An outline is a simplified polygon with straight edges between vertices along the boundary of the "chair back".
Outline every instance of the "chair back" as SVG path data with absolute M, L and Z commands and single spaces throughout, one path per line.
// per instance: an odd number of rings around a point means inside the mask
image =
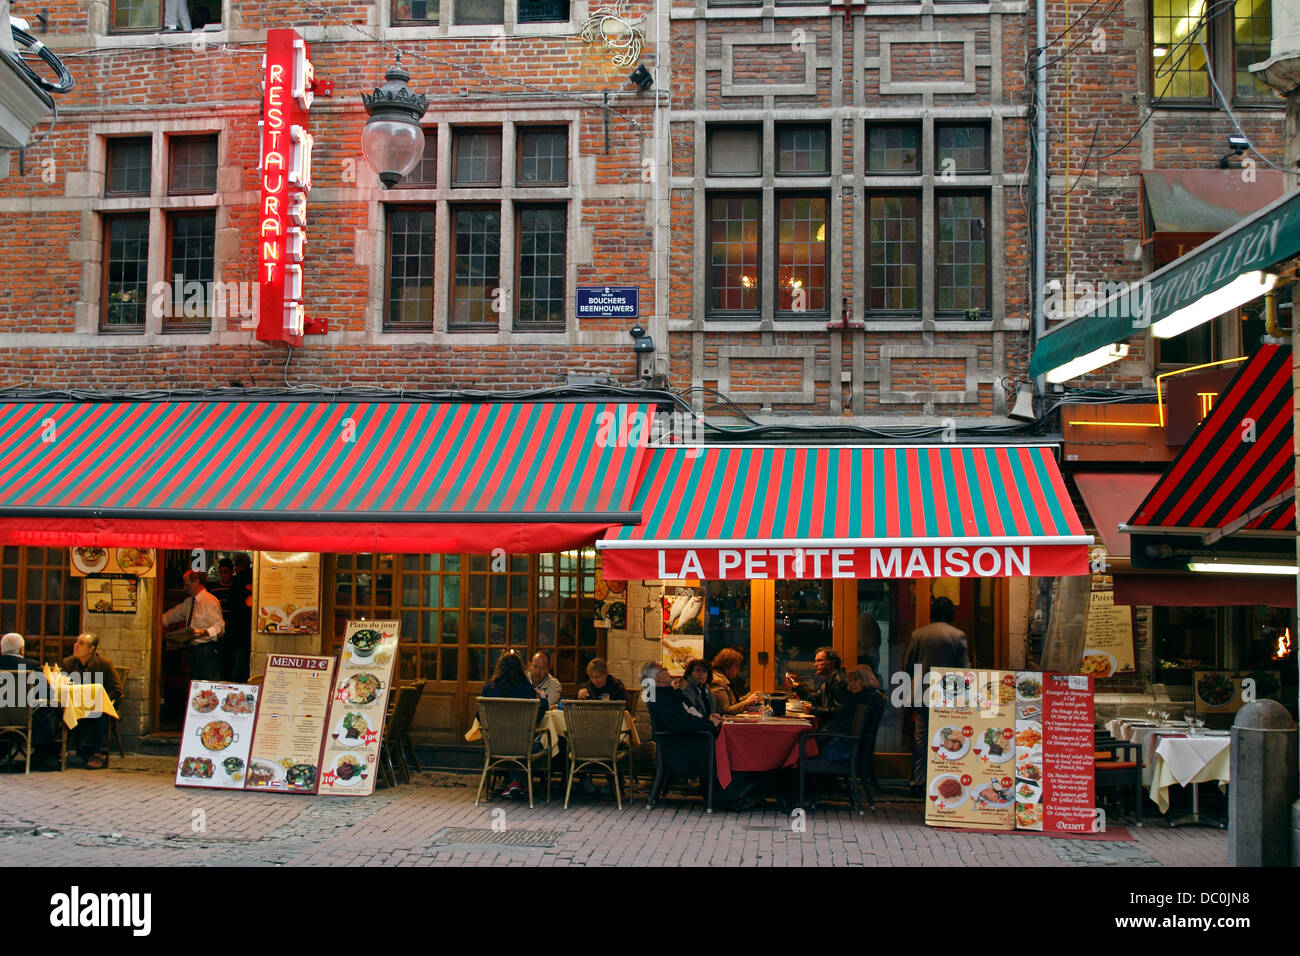
M 422 679 L 409 684 L 399 685 L 387 720 L 385 736 L 393 740 L 408 732 L 413 721 L 420 698 L 427 681 Z
M 626 710 L 635 720 L 641 699 L 642 692 L 639 686 L 627 689 L 627 699 L 625 702 Z
M 576 760 L 596 759 L 611 760 L 617 752 L 624 723 L 625 701 L 585 700 L 565 700 L 562 705 L 569 751 Z
M 489 758 L 525 758 L 531 753 L 538 712 L 538 699 L 499 698 L 477 697 L 478 714 L 485 749 Z
M 8 706 L 0 706 L 0 731 L 16 732 L 26 737 L 30 732 L 33 709 L 28 703 L 28 691 L 27 680 L 33 673 L 39 676 L 41 672 L 27 669 L 21 670 L 0 670 L 0 689 L 4 690 L 3 696 L 7 696 L 10 689 L 15 695 L 16 703 Z

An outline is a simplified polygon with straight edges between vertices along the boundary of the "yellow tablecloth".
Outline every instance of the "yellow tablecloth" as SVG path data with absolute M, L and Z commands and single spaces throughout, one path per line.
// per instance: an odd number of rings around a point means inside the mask
M 1176 783 L 1183 786 L 1217 780 L 1222 790 L 1230 778 L 1230 737 L 1202 737 L 1162 738 L 1156 750 L 1149 795 L 1163 813 L 1167 813 L 1169 806 L 1169 788 Z
M 102 684 L 97 683 L 77 683 L 70 680 L 67 675 L 60 672 L 52 672 L 47 669 L 45 675 L 50 687 L 50 705 L 62 707 L 63 721 L 67 729 L 74 729 L 81 719 L 106 714 L 115 718 L 120 717 Z
M 562 710 L 552 709 L 546 712 L 540 725 L 550 729 L 552 746 L 552 756 L 558 755 L 558 739 L 567 733 L 567 728 Z M 641 743 L 632 715 L 625 711 L 623 715 L 624 721 L 624 731 L 629 733 L 631 743 L 638 747 Z M 467 742 L 474 742 L 480 740 L 482 736 L 482 729 L 476 717 L 465 737 Z

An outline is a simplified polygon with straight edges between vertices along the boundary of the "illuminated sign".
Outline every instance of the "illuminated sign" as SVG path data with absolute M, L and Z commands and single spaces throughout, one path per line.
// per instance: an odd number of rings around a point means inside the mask
M 324 322 L 307 323 L 303 300 L 302 267 L 307 245 L 307 194 L 311 187 L 311 158 L 313 139 L 308 127 L 308 115 L 316 86 L 308 45 L 293 29 L 269 29 L 264 66 L 263 118 L 261 124 L 261 159 L 259 165 L 261 193 L 258 234 L 259 298 L 258 340 L 301 344 L 304 332 L 325 332 Z

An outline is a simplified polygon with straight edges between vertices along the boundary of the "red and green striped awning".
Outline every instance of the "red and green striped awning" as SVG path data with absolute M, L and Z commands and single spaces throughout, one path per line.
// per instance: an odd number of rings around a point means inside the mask
M 1290 534 L 1295 532 L 1292 349 L 1277 345 L 1264 345 L 1238 370 L 1206 417 L 1125 526 L 1132 531 L 1206 534 L 1230 527 L 1239 531 Z
M 323 401 L 163 402 L 17 402 L 0 404 L 0 542 L 12 544 L 196 547 L 343 552 L 544 552 L 578 547 L 612 526 L 639 519 L 629 507 L 644 445 L 644 430 L 613 426 L 654 412 L 649 406 L 596 403 L 455 403 Z
M 640 524 L 613 529 L 596 545 L 602 551 L 604 574 L 610 579 L 901 578 L 1081 575 L 1088 572 L 1088 547 L 1091 543 L 1073 509 L 1050 446 L 941 446 L 917 447 L 682 446 L 647 449 L 632 507 L 643 514 Z

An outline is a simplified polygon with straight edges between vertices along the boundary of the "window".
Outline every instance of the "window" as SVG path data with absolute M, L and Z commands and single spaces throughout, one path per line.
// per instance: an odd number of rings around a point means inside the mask
M 453 228 L 454 246 L 452 298 L 449 325 L 462 328 L 496 328 L 500 285 L 500 207 L 453 207 Z
M 172 314 L 164 318 L 164 329 L 206 329 L 210 321 L 216 225 L 215 212 L 173 213 L 168 216 L 169 232 L 167 275 L 172 285 L 174 305 L 178 286 L 182 309 L 172 308 Z
M 867 130 L 868 142 L 867 169 L 873 173 L 903 173 L 920 171 L 920 143 L 921 133 L 919 125 L 912 124 L 896 125 L 884 125 L 870 124 Z
M 170 155 L 169 194 L 202 194 L 215 192 L 217 187 L 217 135 L 199 136 L 177 136 L 170 139 Z
M 504 0 L 455 0 L 455 23 L 459 25 L 488 24 L 504 24 Z
M 826 126 L 784 126 L 777 129 L 778 154 L 776 173 L 787 175 L 828 175 L 830 171 L 829 164 L 829 134 Z
M 388 261 L 386 327 L 393 330 L 412 329 L 421 330 L 431 328 L 434 308 L 434 265 L 435 211 L 432 207 L 390 206 L 388 210 Z
M 989 307 L 986 230 L 987 226 L 987 197 L 982 194 L 942 194 L 937 195 L 936 208 L 937 258 L 936 311 L 987 311 Z
M 989 169 L 989 131 L 986 125 L 936 124 L 935 133 L 936 155 L 935 163 L 936 171 L 941 175 L 946 172 L 959 173 L 987 173 Z
M 410 24 L 425 25 L 437 25 L 439 21 L 439 0 L 394 0 L 392 12 L 392 22 L 396 25 L 406 25 Z
M 565 22 L 569 20 L 570 16 L 568 0 L 518 0 L 517 22 L 521 23 L 536 22 Z
M 916 312 L 920 310 L 920 285 L 921 269 L 920 246 L 920 197 L 912 194 L 889 193 L 869 196 L 867 200 L 868 230 L 867 310 L 872 311 Z
M 710 288 L 709 307 L 710 312 L 757 312 L 759 308 L 759 196 L 730 194 L 714 196 L 709 201 Z
M 720 125 L 709 127 L 707 141 L 707 171 L 709 176 L 759 176 L 762 172 L 761 145 L 762 130 L 757 127 Z
M 780 196 L 777 201 L 778 226 L 777 259 L 778 292 L 777 311 L 800 313 L 807 312 L 824 313 L 827 308 L 826 238 L 828 201 L 825 196 Z
M 0 554 L 0 632 L 18 632 L 25 637 L 25 654 L 45 662 L 57 662 L 70 655 L 81 624 L 81 579 L 71 575 L 69 554 L 67 549 L 5 546 Z
M 517 319 L 519 326 L 554 326 L 562 329 L 564 325 L 565 279 L 566 209 L 561 205 L 523 207 L 518 210 L 517 267 L 518 287 L 517 298 L 518 306 Z
M 1151 15 L 1153 94 L 1158 101 L 1218 102 L 1210 84 L 1211 68 L 1216 82 L 1226 97 L 1245 103 L 1272 103 L 1273 90 L 1249 72 L 1248 66 L 1269 58 L 1271 39 L 1271 0 L 1236 0 L 1207 7 L 1206 0 L 1152 0 Z
M 110 32 L 158 32 L 165 29 L 200 30 L 210 23 L 221 24 L 221 0 L 110 0 Z
M 461 187 L 474 186 L 501 186 L 501 131 L 497 129 L 460 129 L 453 132 L 453 186 Z
M 107 161 L 108 175 L 105 194 L 116 196 L 137 195 L 148 195 L 150 191 L 152 143 L 150 137 L 110 139 L 107 144 Z
M 425 127 L 423 131 L 424 137 L 424 146 L 421 159 L 411 171 L 401 178 L 394 188 L 430 188 L 436 186 L 437 161 L 437 129 Z
M 565 186 L 568 182 L 567 161 L 567 131 L 563 128 L 528 129 L 522 127 L 517 134 L 518 143 L 517 178 L 519 185 Z
M 149 287 L 148 273 L 149 218 L 148 213 L 141 215 L 106 216 L 104 232 L 104 306 L 100 327 L 105 331 L 123 331 L 138 332 L 144 330 Z

